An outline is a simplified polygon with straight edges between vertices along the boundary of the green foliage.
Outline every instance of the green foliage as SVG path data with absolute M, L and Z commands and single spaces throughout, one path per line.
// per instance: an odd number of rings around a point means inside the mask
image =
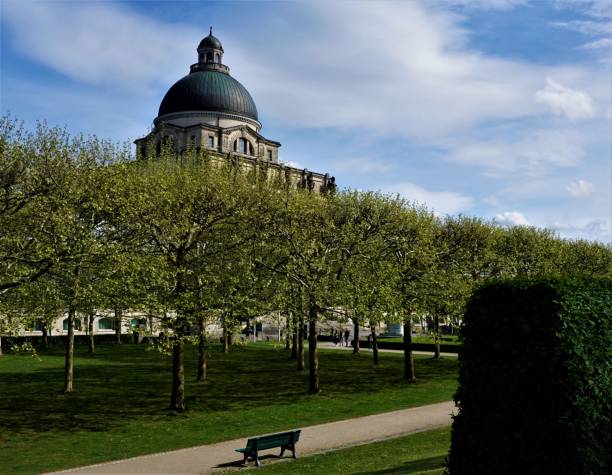
M 537 474 L 607 474 L 612 466 L 609 449 L 612 445 L 611 419 L 612 407 L 610 392 L 612 385 L 612 280 L 606 278 L 562 278 L 520 279 L 487 284 L 474 293 L 468 305 L 462 332 L 463 345 L 460 355 L 459 387 L 455 397 L 460 412 L 454 419 L 449 466 L 449 474 L 489 474 L 493 470 L 498 474 L 532 473 Z

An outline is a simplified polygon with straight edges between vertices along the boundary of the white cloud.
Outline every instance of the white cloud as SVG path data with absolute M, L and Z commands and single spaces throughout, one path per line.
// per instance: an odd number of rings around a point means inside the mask
M 528 5 L 529 0 L 437 0 L 437 2 L 445 6 L 451 6 L 462 7 L 471 9 L 486 10 L 508 10 L 520 6 Z
M 309 2 L 275 7 L 282 24 L 299 25 L 310 34 L 286 35 L 279 41 L 279 22 L 262 31 L 257 22 L 243 28 L 239 36 L 223 38 L 226 53 L 225 58 L 233 73 L 252 93 L 257 103 L 265 105 L 266 117 L 288 126 L 368 130 L 379 135 L 408 137 L 428 141 L 460 133 L 486 121 L 519 119 L 538 114 L 538 106 L 531 100 L 547 76 L 578 86 L 596 99 L 609 91 L 608 82 L 584 68 L 571 66 L 546 67 L 483 54 L 469 46 L 470 33 L 462 24 L 464 17 L 425 2 L 377 2 L 374 9 L 370 3 Z M 195 60 L 195 46 L 205 32 L 199 27 L 165 23 L 114 3 L 78 3 L 7 2 L 2 7 L 12 36 L 11 43 L 27 56 L 79 81 L 139 91 L 149 87 L 165 88 L 187 72 L 187 66 Z M 497 0 L 478 4 L 499 8 L 521 4 L 514 0 Z M 254 51 L 266 53 L 264 60 Z
M 586 197 L 591 196 L 594 192 L 594 186 L 591 182 L 584 180 L 578 180 L 578 181 L 570 183 L 566 188 L 570 195 L 574 197 Z
M 361 157 L 359 158 L 353 158 L 345 159 L 339 158 L 334 161 L 334 166 L 338 171 L 345 172 L 352 172 L 362 174 L 379 174 L 387 172 L 393 168 L 390 163 L 383 161 L 379 158 L 373 158 Z
M 114 3 L 38 2 L 4 2 L 2 8 L 8 26 L 13 35 L 11 44 L 23 54 L 78 81 L 98 85 L 109 85 L 123 89 L 140 90 L 162 84 L 169 85 L 188 72 L 188 65 L 196 60 L 195 47 L 203 31 L 190 27 L 163 23 L 135 13 L 124 7 Z
M 536 92 L 535 96 L 536 102 L 546 104 L 556 115 L 563 116 L 571 120 L 586 119 L 594 116 L 592 101 L 589 95 L 582 91 L 577 91 L 564 86 L 547 77 L 547 83 L 544 88 Z
M 411 201 L 424 205 L 442 215 L 458 213 L 469 209 L 473 204 L 473 198 L 451 191 L 431 191 L 409 182 L 400 182 L 386 185 L 380 188 L 384 193 L 397 194 Z
M 532 98 L 549 76 L 564 84 L 572 84 L 597 99 L 609 93 L 607 78 L 579 66 L 545 66 L 483 54 L 469 45 L 469 31 L 462 26 L 462 17 L 451 12 L 428 8 L 417 2 L 377 2 L 374 9 L 370 3 L 311 2 L 294 7 L 323 30 L 317 30 L 317 41 L 297 39 L 275 46 L 271 32 L 260 32 L 246 51 L 241 45 L 232 48 L 232 58 L 239 57 L 234 70 L 238 77 L 249 78 L 247 85 L 258 101 L 265 103 L 269 116 L 282 123 L 301 127 L 356 128 L 386 136 L 405 137 L 433 144 L 453 134 L 460 134 L 487 121 L 518 120 L 539 115 L 541 108 Z M 269 61 L 262 62 L 251 51 L 267 48 Z
M 498 197 L 494 195 L 490 195 L 481 199 L 482 202 L 488 205 L 493 206 L 497 206 L 501 203 L 500 202 Z
M 585 15 L 603 19 L 608 18 L 612 18 L 612 0 L 554 0 L 557 7 L 568 8 L 576 10 Z
M 589 36 L 607 35 L 612 34 L 612 23 L 605 21 L 579 20 L 571 20 L 573 21 L 559 22 L 553 22 L 552 24 L 557 27 L 577 31 L 582 34 Z
M 580 47 L 583 49 L 598 49 L 602 48 L 607 49 L 611 49 L 612 47 L 612 38 L 602 38 L 585 44 Z
M 605 242 L 610 243 L 610 225 L 604 220 L 597 219 L 593 220 L 580 220 L 577 222 L 554 222 L 548 225 L 547 227 L 556 231 L 563 237 L 568 238 L 573 238 L 597 240 L 601 242 Z
M 508 138 L 495 140 L 474 141 L 456 144 L 448 153 L 445 158 L 452 161 L 483 167 L 489 176 L 525 175 L 532 176 L 544 174 L 556 167 L 569 167 L 577 165 L 582 159 L 585 154 L 583 147 L 584 139 L 581 134 L 571 130 L 549 130 L 545 129 L 527 133 L 513 140 Z
M 495 219 L 498 223 L 502 225 L 513 226 L 528 226 L 530 223 L 522 213 L 517 211 L 507 211 L 495 215 Z

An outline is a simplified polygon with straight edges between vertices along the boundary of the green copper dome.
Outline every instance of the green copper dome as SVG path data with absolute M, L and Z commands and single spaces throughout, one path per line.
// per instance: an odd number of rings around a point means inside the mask
M 178 112 L 195 111 L 208 111 L 235 114 L 258 120 L 258 115 L 255 103 L 246 88 L 227 73 L 209 69 L 203 69 L 192 72 L 175 83 L 168 91 L 162 101 L 159 110 L 159 116 Z

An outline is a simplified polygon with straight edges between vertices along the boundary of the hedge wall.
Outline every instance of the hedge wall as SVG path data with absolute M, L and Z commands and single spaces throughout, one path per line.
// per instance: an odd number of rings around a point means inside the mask
M 475 292 L 467 306 L 462 333 L 463 345 L 459 355 L 459 386 L 454 398 L 460 412 L 454 417 L 447 471 L 450 475 L 509 474 L 609 474 L 612 469 L 611 401 L 612 378 L 612 279 L 576 278 L 520 279 L 487 284 Z

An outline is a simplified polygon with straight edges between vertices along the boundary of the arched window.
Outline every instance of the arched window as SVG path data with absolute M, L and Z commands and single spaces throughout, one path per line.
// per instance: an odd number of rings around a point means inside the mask
M 99 330 L 113 330 L 114 328 L 114 320 L 105 317 L 99 320 L 98 325 Z
M 81 331 L 82 328 L 80 319 L 76 318 L 74 321 L 74 329 L 78 331 Z M 67 318 L 63 320 L 63 329 L 64 331 L 68 331 L 68 329 L 69 319 Z
M 215 53 L 215 61 L 213 62 L 217 63 L 220 63 L 220 55 L 217 53 Z
M 206 55 L 206 62 L 213 62 L 213 54 L 212 52 L 208 52 Z
M 253 154 L 253 149 L 250 143 L 247 139 L 243 138 L 238 138 L 234 143 L 234 151 L 235 151 L 242 154 Z

